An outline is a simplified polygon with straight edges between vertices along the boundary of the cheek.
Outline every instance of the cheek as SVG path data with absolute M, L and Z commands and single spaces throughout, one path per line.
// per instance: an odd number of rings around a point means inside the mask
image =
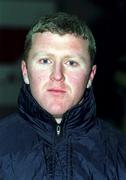
M 48 81 L 48 76 L 47 72 L 41 71 L 40 69 L 40 71 L 33 69 L 35 70 L 31 70 L 29 73 L 29 77 L 30 83 L 32 86 L 37 87 L 43 84 Z
M 82 71 L 81 71 L 74 73 L 70 72 L 72 73 L 68 74 L 68 80 L 72 87 L 75 89 L 79 90 L 80 88 L 84 88 L 85 84 L 87 83 L 88 75 L 84 73 L 83 69 Z
M 36 72 L 38 73 L 34 72 L 31 74 L 30 75 L 30 79 L 29 77 L 30 81 L 30 86 L 33 97 L 38 101 L 40 100 L 43 95 L 45 91 L 46 87 L 47 77 L 42 73 Z
M 84 71 L 80 71 L 82 72 L 78 72 L 76 75 L 75 73 L 73 74 L 71 73 L 69 77 L 69 84 L 71 91 L 71 96 L 73 99 L 73 103 L 74 105 L 80 101 L 83 95 L 87 85 L 88 75 L 85 74 Z

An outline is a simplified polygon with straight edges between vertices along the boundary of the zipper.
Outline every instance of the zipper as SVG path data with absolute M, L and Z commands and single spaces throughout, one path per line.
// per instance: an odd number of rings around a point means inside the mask
M 61 126 L 59 125 L 57 125 L 56 130 L 58 137 L 60 135 L 61 131 Z

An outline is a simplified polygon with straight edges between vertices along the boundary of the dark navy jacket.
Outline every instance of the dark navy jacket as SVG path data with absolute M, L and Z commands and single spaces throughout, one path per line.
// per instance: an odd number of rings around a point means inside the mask
M 57 125 L 53 117 L 39 106 L 32 96 L 28 86 L 24 84 L 19 97 L 19 112 L 11 115 L 0 121 L 0 180 L 126 180 L 126 137 L 116 130 L 112 128 L 103 121 L 98 119 L 96 116 L 95 102 L 92 89 L 86 90 L 83 102 L 80 104 L 72 108 L 64 114 L 61 125 Z

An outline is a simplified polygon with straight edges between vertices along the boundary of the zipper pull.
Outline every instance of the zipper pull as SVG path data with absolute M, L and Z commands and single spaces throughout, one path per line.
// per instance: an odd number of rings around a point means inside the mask
M 56 130 L 58 137 L 60 135 L 61 129 L 60 125 L 57 125 Z

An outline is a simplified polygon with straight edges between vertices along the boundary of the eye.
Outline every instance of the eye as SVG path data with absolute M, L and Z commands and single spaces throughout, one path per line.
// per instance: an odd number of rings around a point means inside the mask
M 38 61 L 42 64 L 46 64 L 44 65 L 48 64 L 51 64 L 52 63 L 51 60 L 50 60 L 47 58 L 43 58 Z
M 77 62 L 73 60 L 68 60 L 65 64 L 73 67 L 77 67 L 79 65 L 78 62 Z

